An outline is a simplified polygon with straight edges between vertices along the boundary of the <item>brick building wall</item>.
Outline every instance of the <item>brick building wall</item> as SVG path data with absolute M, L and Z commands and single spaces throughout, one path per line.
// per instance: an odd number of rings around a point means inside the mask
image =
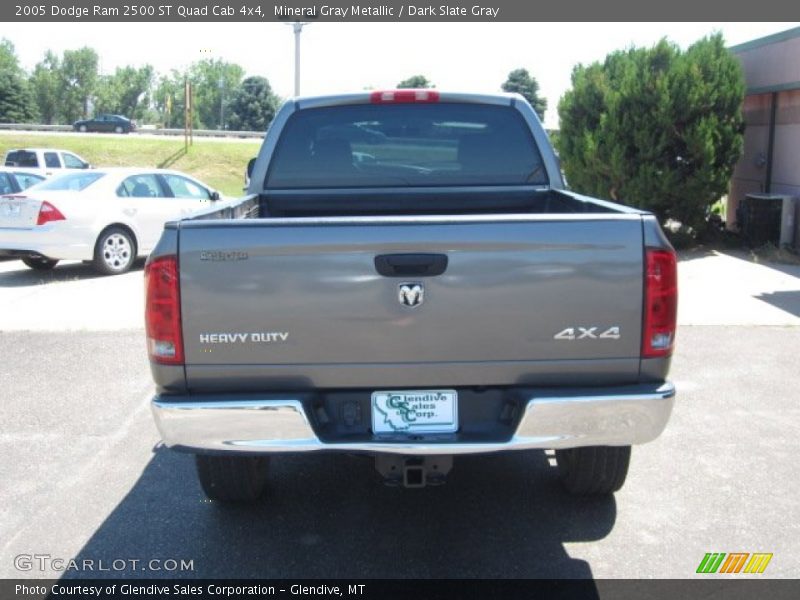
M 734 169 L 728 199 L 727 224 L 730 229 L 735 229 L 736 208 L 747 193 L 760 193 L 785 194 L 800 198 L 800 27 L 791 30 L 735 46 L 730 49 L 740 60 L 744 70 L 747 92 L 743 108 L 746 126 L 743 155 Z M 795 246 L 800 245 L 800 221 L 796 218 Z M 772 129 L 772 141 L 770 150 L 770 133 Z

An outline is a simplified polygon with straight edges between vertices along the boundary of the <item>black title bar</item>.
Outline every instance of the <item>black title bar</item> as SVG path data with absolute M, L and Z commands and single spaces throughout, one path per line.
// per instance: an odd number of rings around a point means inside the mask
M 561 580 L 327 580 L 292 580 L 126 579 L 0 580 L 0 597 L 4 600 L 20 599 L 33 600 L 165 600 L 227 600 L 251 598 L 261 600 L 407 600 L 411 598 L 430 600 L 526 600 L 542 598 L 562 600 L 570 599 L 591 600 L 640 600 L 644 598 L 658 600 L 723 598 L 727 600 L 749 600 L 764 598 L 772 600 L 795 600 L 800 590 L 797 580 L 745 579 L 716 578 L 712 577 L 682 580 L 599 580 L 583 579 Z
M 163 0 L 4 0 L 0 4 L 0 21 L 11 22 L 265 22 L 286 20 L 344 22 L 514 22 L 563 21 L 779 21 L 797 18 L 795 0 L 730 0 L 723 2 L 712 0 L 543 0 L 449 0 L 436 2 L 392 0 L 300 0 L 269 1 L 249 0 L 214 1 L 190 0 L 182 2 Z M 598 23 L 598 35 L 603 35 L 603 27 Z

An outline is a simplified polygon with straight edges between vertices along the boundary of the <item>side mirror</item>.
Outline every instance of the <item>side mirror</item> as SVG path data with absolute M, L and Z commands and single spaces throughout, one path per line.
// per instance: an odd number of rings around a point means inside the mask
M 246 170 L 247 175 L 248 179 L 252 176 L 252 174 L 256 160 L 256 158 L 251 158 L 248 162 Z
M 209 193 L 210 200 L 214 201 L 218 201 L 220 199 L 220 195 L 218 191 L 214 190 Z

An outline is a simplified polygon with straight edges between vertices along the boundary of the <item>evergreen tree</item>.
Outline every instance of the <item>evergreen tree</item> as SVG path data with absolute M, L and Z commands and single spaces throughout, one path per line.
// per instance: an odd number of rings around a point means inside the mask
M 739 63 L 725 47 L 720 34 L 699 40 L 685 51 L 663 39 L 651 49 L 634 48 L 609 54 L 603 63 L 576 66 L 572 74 L 572 87 L 559 102 L 560 129 L 558 147 L 567 179 L 576 190 L 654 211 L 662 221 L 673 219 L 696 232 L 702 229 L 710 206 L 726 193 L 732 170 L 742 151 L 744 79 Z
M 36 103 L 25 79 L 7 72 L 0 72 L 0 123 L 28 123 L 35 122 L 37 118 Z
M 546 98 L 539 96 L 539 85 L 536 79 L 524 68 L 520 68 L 510 72 L 507 79 L 502 85 L 502 90 L 506 92 L 519 93 L 530 103 L 541 120 L 544 120 L 545 112 L 547 108 L 547 102 Z
M 17 58 L 14 46 L 10 41 L 3 38 L 0 42 L 0 123 L 29 123 L 35 120 L 37 116 L 36 104 Z

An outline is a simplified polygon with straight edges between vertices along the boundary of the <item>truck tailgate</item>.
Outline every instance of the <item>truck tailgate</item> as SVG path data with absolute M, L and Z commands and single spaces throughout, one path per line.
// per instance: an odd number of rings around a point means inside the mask
M 642 222 L 640 215 L 579 215 L 335 218 L 181 222 L 179 236 L 182 315 L 187 381 L 190 388 L 300 388 L 491 385 L 531 383 L 580 383 L 582 377 L 619 382 L 638 378 L 643 294 Z M 446 270 L 435 277 L 417 273 L 380 274 L 376 268 L 376 256 L 419 255 L 446 257 Z

